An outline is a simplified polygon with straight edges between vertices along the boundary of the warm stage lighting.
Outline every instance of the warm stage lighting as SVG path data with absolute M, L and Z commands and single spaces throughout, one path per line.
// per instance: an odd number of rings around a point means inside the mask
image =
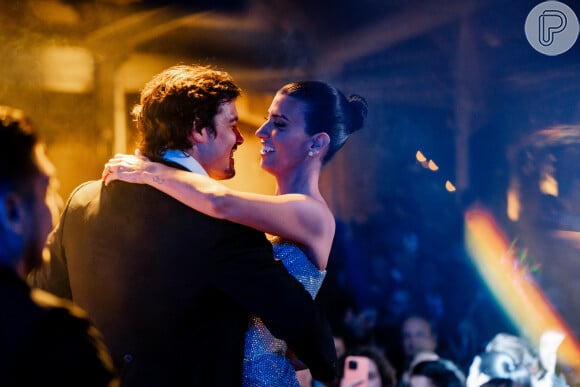
M 428 163 L 428 168 L 433 171 L 437 171 L 439 168 L 437 164 L 432 160 L 431 159 Z
M 519 220 L 519 217 L 521 209 L 521 205 L 519 195 L 519 191 L 515 188 L 510 186 L 507 192 L 507 215 L 510 220 L 515 222 Z
M 422 153 L 419 149 L 416 153 L 416 159 L 421 163 L 425 162 L 427 159 Z
M 45 90 L 60 92 L 75 93 L 82 93 L 91 92 L 94 88 L 94 59 L 92 53 L 88 50 L 82 47 L 62 46 L 47 46 L 39 49 L 38 54 L 40 65 L 39 69 L 42 79 L 42 85 Z
M 456 190 L 456 188 L 448 179 L 445 184 L 445 187 L 448 192 L 455 192 Z
M 540 184 L 539 188 L 542 193 L 556 197 L 558 196 L 558 183 L 556 179 L 555 179 L 553 175 L 545 175 L 540 182 Z

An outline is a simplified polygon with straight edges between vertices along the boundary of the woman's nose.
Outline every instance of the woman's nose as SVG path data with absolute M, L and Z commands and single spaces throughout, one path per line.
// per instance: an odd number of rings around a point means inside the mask
M 268 133 L 268 121 L 267 121 L 259 127 L 255 133 L 256 136 L 260 138 L 266 137 Z

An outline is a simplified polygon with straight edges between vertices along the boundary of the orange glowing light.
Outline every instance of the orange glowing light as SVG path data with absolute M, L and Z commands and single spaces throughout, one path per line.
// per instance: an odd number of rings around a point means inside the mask
M 421 162 L 422 163 L 426 161 L 427 159 L 422 153 L 419 149 L 416 153 L 416 157 L 417 161 Z
M 437 171 L 439 168 L 437 164 L 432 160 L 430 160 L 428 164 L 428 168 L 433 171 Z
M 448 179 L 445 184 L 445 187 L 448 192 L 455 192 L 456 190 L 456 188 Z

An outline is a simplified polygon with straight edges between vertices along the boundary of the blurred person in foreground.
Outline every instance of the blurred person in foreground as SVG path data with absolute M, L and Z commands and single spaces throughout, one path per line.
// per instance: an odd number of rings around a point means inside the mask
M 86 183 L 77 188 L 69 199 L 51 245 L 52 258 L 45 277 L 37 277 L 39 285 L 74 300 L 86 309 L 102 332 L 122 373 L 123 383 L 128 386 L 236 386 L 242 384 L 245 334 L 253 316 L 258 316 L 273 336 L 282 339 L 318 380 L 333 380 L 336 370 L 336 356 L 331 329 L 309 293 L 286 269 L 281 261 L 273 259 L 272 247 L 263 232 L 237 223 L 211 217 L 190 208 L 157 189 L 146 185 L 117 181 L 107 185 L 100 180 Z M 145 156 L 191 176 L 205 175 L 217 180 L 231 178 L 235 174 L 234 153 L 244 140 L 237 126 L 238 118 L 236 100 L 241 91 L 229 74 L 208 67 L 179 65 L 164 70 L 147 83 L 133 112 L 140 138 L 139 151 Z M 256 372 L 274 373 L 270 369 L 260 368 Z
M 6 106 L 0 106 L 0 302 L 3 310 L 0 316 L 0 385 L 5 387 L 50 385 L 59 386 L 118 386 L 111 358 L 98 331 L 91 323 L 84 312 L 70 302 L 38 289 L 30 289 L 24 279 L 31 270 L 41 265 L 44 245 L 53 224 L 52 216 L 59 211 L 52 206 L 55 202 L 50 186 L 54 168 L 44 153 L 44 149 L 31 123 L 21 110 Z

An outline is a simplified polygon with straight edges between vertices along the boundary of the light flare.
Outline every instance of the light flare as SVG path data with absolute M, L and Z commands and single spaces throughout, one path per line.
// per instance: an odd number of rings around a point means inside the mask
M 473 262 L 490 290 L 498 301 L 504 311 L 521 333 L 529 338 L 535 343 L 539 343 L 541 335 L 547 331 L 556 331 L 564 334 L 565 338 L 558 352 L 559 358 L 563 360 L 565 364 L 576 370 L 580 370 L 580 348 L 578 340 L 562 318 L 547 299 L 532 277 L 528 268 L 515 256 L 513 247 L 508 243 L 502 231 L 498 226 L 490 213 L 481 207 L 474 207 L 467 210 L 465 217 L 465 233 L 466 245 Z

